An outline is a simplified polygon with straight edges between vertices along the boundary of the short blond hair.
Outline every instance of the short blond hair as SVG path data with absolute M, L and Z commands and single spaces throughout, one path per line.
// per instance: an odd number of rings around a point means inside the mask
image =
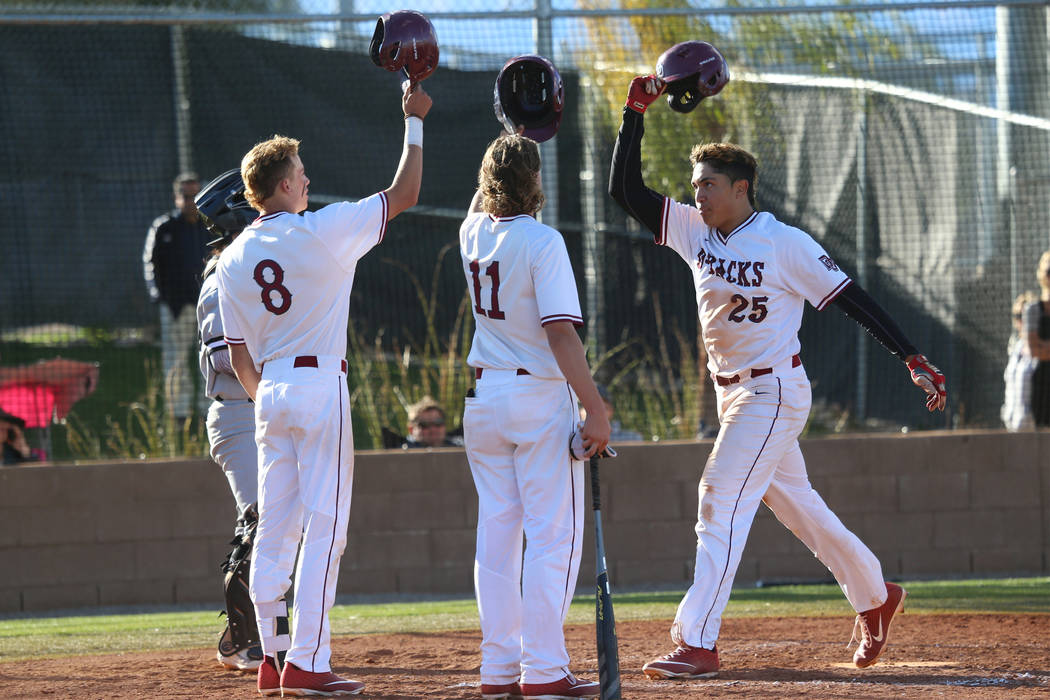
M 545 198 L 537 179 L 541 164 L 539 149 L 536 142 L 524 136 L 504 134 L 490 143 L 484 155 L 478 175 L 478 184 L 482 197 L 482 210 L 495 216 L 534 215 L 542 208 Z
M 261 210 L 262 202 L 274 194 L 279 183 L 290 174 L 291 158 L 297 156 L 300 140 L 275 134 L 272 138 L 256 144 L 241 160 L 241 174 L 245 187 L 245 197 L 254 209 Z

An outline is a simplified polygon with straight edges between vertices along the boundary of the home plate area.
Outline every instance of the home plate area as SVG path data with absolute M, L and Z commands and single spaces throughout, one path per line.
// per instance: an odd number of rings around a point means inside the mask
M 876 665 L 864 670 L 852 666 L 852 650 L 847 647 L 853 625 L 852 617 L 790 618 L 733 618 L 724 620 L 719 644 L 721 671 L 716 679 L 690 681 L 650 681 L 640 672 L 644 662 L 671 650 L 669 622 L 618 621 L 622 698 L 651 700 L 731 697 L 746 698 L 1002 698 L 1050 698 L 1050 615 L 902 615 L 894 620 L 887 648 Z M 0 663 L 0 686 L 8 698 L 102 697 L 116 699 L 152 697 L 234 698 L 258 698 L 253 675 L 223 670 L 215 660 L 213 647 L 183 650 Z M 479 699 L 479 632 L 472 630 L 422 634 L 339 636 L 333 638 L 333 669 L 340 675 L 366 682 L 363 698 L 418 698 Z M 566 637 L 575 672 L 583 678 L 598 679 L 594 625 L 567 626 Z

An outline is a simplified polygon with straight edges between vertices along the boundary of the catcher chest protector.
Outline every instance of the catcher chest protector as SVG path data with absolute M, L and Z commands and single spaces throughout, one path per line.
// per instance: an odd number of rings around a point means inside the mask
M 369 54 L 374 64 L 393 72 L 404 70 L 406 76 L 413 82 L 420 82 L 432 74 L 438 65 L 439 49 L 436 34 L 430 21 L 421 13 L 410 10 L 402 10 L 380 16 L 369 47 Z
M 245 188 L 239 169 L 232 169 L 220 175 L 202 189 L 195 198 L 195 204 L 208 230 L 217 236 L 216 240 L 209 242 L 209 246 L 215 246 L 239 233 L 259 215 L 245 199 L 244 192 Z
M 251 555 L 258 518 L 254 505 L 247 509 L 240 522 L 242 532 L 231 541 L 233 548 L 222 567 L 224 574 L 224 591 L 226 604 L 227 628 L 220 639 L 219 650 L 224 656 L 231 656 L 244 649 L 261 644 L 255 610 L 249 592 L 249 582 Z
M 497 118 L 509 133 L 516 134 L 519 127 L 524 127 L 523 135 L 537 142 L 544 142 L 553 137 L 559 129 L 564 99 L 563 83 L 559 73 L 551 61 L 546 58 L 535 55 L 524 55 L 510 59 L 499 72 L 494 89 L 494 109 Z
M 700 41 L 688 41 L 674 45 L 661 55 L 656 66 L 656 75 L 667 84 L 666 88 L 668 104 L 675 112 L 686 113 L 692 111 L 704 98 L 712 96 L 720 92 L 730 78 L 729 69 L 723 57 L 711 44 Z

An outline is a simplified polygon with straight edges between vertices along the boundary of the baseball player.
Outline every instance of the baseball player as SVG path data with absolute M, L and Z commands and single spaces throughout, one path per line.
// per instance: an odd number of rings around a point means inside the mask
M 281 135 L 252 147 L 240 164 L 246 198 L 261 215 L 221 255 L 217 271 L 221 318 L 234 372 L 254 403 L 259 465 L 259 519 L 251 565 L 250 587 L 265 656 L 258 673 L 258 689 L 263 695 L 345 695 L 361 693 L 364 683 L 339 677 L 331 672 L 328 612 L 334 602 L 340 560 L 346 541 L 353 468 L 353 445 L 347 385 L 346 334 L 350 296 L 357 261 L 383 238 L 388 221 L 417 202 L 422 168 L 422 124 L 432 100 L 420 86 L 406 82 L 402 103 L 407 127 L 399 166 L 390 187 L 355 203 L 341 202 L 307 213 L 309 181 L 295 140 Z M 289 634 L 286 594 L 298 548 L 299 552 L 294 594 L 294 630 Z
M 677 649 L 646 664 L 642 670 L 653 679 L 704 678 L 718 675 L 717 641 L 722 615 L 755 511 L 761 501 L 831 570 L 857 615 L 854 633 L 861 638 L 853 660 L 859 668 L 874 665 L 888 638 L 889 625 L 907 593 L 898 585 L 884 582 L 878 558 L 853 534 L 847 530 L 810 485 L 797 439 L 807 420 L 811 402 L 811 388 L 800 358 L 798 332 L 805 301 L 820 310 L 834 303 L 907 364 L 913 381 L 927 393 L 929 411 L 945 408 L 945 377 L 912 345 L 880 306 L 846 275 L 809 235 L 755 209 L 756 159 L 734 144 L 717 143 L 694 147 L 691 156 L 695 207 L 674 201 L 647 188 L 641 176 L 640 153 L 645 108 L 663 92 L 666 84 L 655 76 L 640 76 L 632 80 L 612 161 L 609 192 L 629 214 L 653 232 L 656 244 L 670 247 L 686 261 L 693 275 L 699 317 L 721 425 L 700 482 L 694 581 L 679 606 L 670 634 Z
M 238 168 L 221 175 L 200 191 L 195 203 L 206 226 L 217 238 L 209 243 L 214 252 L 205 267 L 196 313 L 200 339 L 199 364 L 204 378 L 205 394 L 211 401 L 207 414 L 206 423 L 212 458 L 224 470 L 237 505 L 237 521 L 232 550 L 223 564 L 227 625 L 219 640 L 217 658 L 226 668 L 244 671 L 256 670 L 263 658 L 253 604 L 249 595 L 250 557 L 257 520 L 257 456 L 254 407 L 234 374 L 222 328 L 218 302 L 218 286 L 215 274 L 220 254 L 256 215 L 243 196 L 244 187 Z
M 460 250 L 476 326 L 467 363 L 475 369 L 476 383 L 464 402 L 465 447 L 479 501 L 475 582 L 482 632 L 481 695 L 485 699 L 594 697 L 600 693 L 598 683 L 577 679 L 571 672 L 562 628 L 574 590 L 580 562 L 584 511 L 583 463 L 571 458 L 568 445 L 578 420 L 577 396 L 588 410 L 581 432 L 588 456 L 606 447 L 611 429 L 575 327 L 583 324 L 574 276 L 562 235 L 534 219 L 543 202 L 538 143 L 522 135 L 502 135 L 490 144 L 481 163 L 478 188 L 460 232 Z M 528 543 L 522 559 L 522 532 Z

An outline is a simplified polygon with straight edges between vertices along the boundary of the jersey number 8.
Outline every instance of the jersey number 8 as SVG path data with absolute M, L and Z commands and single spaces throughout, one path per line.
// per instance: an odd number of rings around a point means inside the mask
M 261 297 L 264 307 L 270 312 L 276 315 L 284 314 L 291 307 L 292 293 L 283 285 L 284 275 L 284 269 L 275 261 L 268 258 L 259 262 L 254 269 L 253 279 L 261 288 Z M 267 282 L 265 272 L 270 270 L 273 280 Z M 279 303 L 275 302 L 274 296 L 275 294 Z

